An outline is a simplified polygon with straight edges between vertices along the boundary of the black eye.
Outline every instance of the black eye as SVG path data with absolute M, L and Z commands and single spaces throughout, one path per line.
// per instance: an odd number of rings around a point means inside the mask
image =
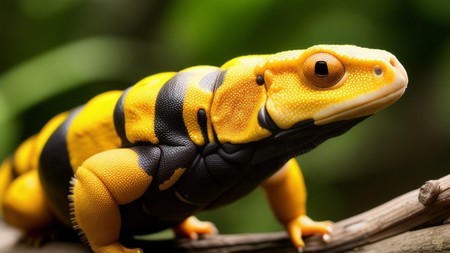
M 259 85 L 263 85 L 265 82 L 264 77 L 261 75 L 257 75 L 256 78 L 256 83 Z
M 326 62 L 324 61 L 317 61 L 315 64 L 315 75 L 318 77 L 322 78 L 327 77 L 329 73 L 328 71 L 328 67 Z

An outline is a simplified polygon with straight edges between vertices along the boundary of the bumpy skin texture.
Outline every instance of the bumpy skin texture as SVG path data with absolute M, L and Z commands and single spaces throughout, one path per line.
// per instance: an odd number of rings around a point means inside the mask
M 29 231 L 43 229 L 55 219 L 79 229 L 94 252 L 137 252 L 122 246 L 119 238 L 153 232 L 172 227 L 177 236 L 195 239 L 198 235 L 215 233 L 217 229 L 210 223 L 200 222 L 193 216 L 196 212 L 225 205 L 238 199 L 262 185 L 277 218 L 286 228 L 295 246 L 304 247 L 301 235 L 318 233 L 325 234 L 330 233 L 331 223 L 315 222 L 305 215 L 306 193 L 300 169 L 294 157 L 309 151 L 327 139 L 343 133 L 362 120 L 396 101 L 405 91 L 408 80 L 405 70 L 393 55 L 385 51 L 350 46 L 320 45 L 303 50 L 289 51 L 271 55 L 246 56 L 233 59 L 220 67 L 204 66 L 192 67 L 176 73 L 163 73 L 150 76 L 124 91 L 113 91 L 101 94 L 83 106 L 55 117 L 35 136 L 23 144 L 14 155 L 3 163 L 0 176 L 0 200 L 5 221 Z

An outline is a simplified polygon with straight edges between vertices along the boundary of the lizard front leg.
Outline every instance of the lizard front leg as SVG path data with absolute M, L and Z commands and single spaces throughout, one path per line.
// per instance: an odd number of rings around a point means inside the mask
M 74 183 L 72 199 L 73 203 L 73 217 L 74 227 L 82 231 L 94 253 L 115 253 L 120 252 L 129 253 L 143 252 L 139 249 L 127 249 L 118 242 L 121 225 L 121 218 L 119 210 L 119 205 L 123 205 L 131 202 L 140 197 L 146 190 L 152 182 L 152 177 L 149 175 L 140 167 L 137 153 L 130 149 L 116 149 L 103 152 L 93 156 L 84 162 L 80 168 L 76 171 L 76 179 Z
M 321 234 L 325 236 L 331 233 L 332 226 L 331 222 L 315 222 L 306 215 L 306 191 L 303 178 L 298 164 L 294 158 L 289 161 L 283 167 L 283 168 L 270 178 L 263 183 L 263 186 L 272 208 L 277 218 L 285 227 L 294 245 L 300 250 L 305 246 L 301 235 Z

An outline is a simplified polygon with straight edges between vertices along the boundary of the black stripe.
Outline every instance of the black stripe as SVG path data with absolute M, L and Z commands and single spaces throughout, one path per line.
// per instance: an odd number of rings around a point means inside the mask
M 161 156 L 161 151 L 159 147 L 151 145 L 147 146 L 142 145 L 144 146 L 137 146 L 130 148 L 138 154 L 138 162 L 140 167 L 150 176 L 155 177 L 158 170 L 159 165 Z
M 67 197 L 69 194 L 70 182 L 73 176 L 73 171 L 70 163 L 70 159 L 67 147 L 67 135 L 68 129 L 72 121 L 82 108 L 76 108 L 69 116 L 54 132 L 47 141 L 42 151 L 39 162 L 39 174 L 42 185 L 51 205 L 52 209 L 57 213 L 60 218 L 64 217 L 66 221 L 70 222 L 69 202 Z
M 11 170 L 11 175 L 13 179 L 18 178 L 16 177 L 20 176 L 19 171 L 18 173 L 17 167 L 14 161 L 15 161 L 16 157 L 16 153 L 14 153 L 14 154 L 10 159 L 10 168 L 6 168 Z
M 192 76 L 193 73 L 185 72 L 183 73 L 179 73 L 166 82 L 159 92 L 157 98 L 155 109 L 155 133 L 161 144 L 176 145 L 183 145 L 189 137 L 183 118 L 183 108 L 184 100 L 189 78 Z
M 122 142 L 122 147 L 128 147 L 132 146 L 132 143 L 127 139 L 126 134 L 125 124 L 124 105 L 124 99 L 131 87 L 127 89 L 126 89 L 121 96 L 117 102 L 114 110 L 113 119 L 117 135 L 119 136 Z
M 205 110 L 204 109 L 200 109 L 197 113 L 197 119 L 199 126 L 201 130 L 202 135 L 204 139 L 205 145 L 209 143 L 208 133 L 207 128 L 207 115 Z
M 216 80 L 215 85 L 213 89 L 213 91 L 217 90 L 223 83 L 225 78 L 225 76 L 227 72 L 227 70 L 223 70 L 223 72 L 222 70 Z
M 215 90 L 216 82 L 219 76 L 220 78 L 222 71 L 219 69 L 216 70 L 211 72 L 207 74 L 200 80 L 199 85 L 202 88 L 206 90 L 213 91 Z

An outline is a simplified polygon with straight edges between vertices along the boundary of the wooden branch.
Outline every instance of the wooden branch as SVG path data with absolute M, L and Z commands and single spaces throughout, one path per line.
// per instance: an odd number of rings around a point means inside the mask
M 418 252 L 422 253 L 441 252 L 450 252 L 450 175 L 437 180 L 427 182 L 419 189 L 405 194 L 369 211 L 336 223 L 333 230 L 331 242 L 325 244 L 319 236 L 313 236 L 305 239 L 307 247 L 304 252 L 334 252 L 369 253 L 378 252 L 397 253 Z M 143 248 L 145 252 L 214 253 L 272 252 L 283 253 L 299 252 L 292 245 L 285 231 L 274 233 L 226 235 L 211 236 L 198 240 L 169 240 L 147 241 L 133 241 L 131 246 L 138 246 Z M 44 245 L 42 249 L 29 248 L 25 247 L 20 243 L 2 252 L 86 252 L 89 250 L 79 244 L 54 242 Z M 5 234 L 1 234 L 0 242 L 5 239 Z
M 335 224 L 331 236 L 332 240 L 328 243 L 323 242 L 319 236 L 312 236 L 305 240 L 307 246 L 304 252 L 342 252 L 355 249 L 351 252 L 371 252 L 375 251 L 390 252 L 437 252 L 442 249 L 450 250 L 450 224 L 442 225 L 450 221 L 450 175 L 437 180 L 426 182 L 421 188 L 403 195 L 373 209 Z M 183 240 L 139 241 L 139 245 L 147 252 L 199 252 L 205 253 L 220 252 L 297 252 L 284 232 L 263 234 L 224 235 L 210 236 L 197 241 Z M 419 228 L 423 229 L 407 232 Z M 430 227 L 434 225 L 440 225 L 436 227 Z
M 450 223 L 445 225 L 437 226 L 404 233 L 382 240 L 372 244 L 365 245 L 350 251 L 353 253 L 384 252 L 385 253 L 410 253 L 415 252 L 420 253 L 427 252 L 431 253 L 442 252 L 450 252 Z
M 353 248 L 365 244 L 375 242 L 388 237 L 402 233 L 421 226 L 429 226 L 435 224 L 441 224 L 450 217 L 450 175 L 435 181 L 428 181 L 420 189 L 407 193 L 373 209 L 359 215 L 350 218 L 336 224 L 332 236 L 333 240 L 330 243 L 326 244 L 318 240 L 311 240 L 308 245 L 308 249 L 312 251 L 323 252 L 333 252 Z

